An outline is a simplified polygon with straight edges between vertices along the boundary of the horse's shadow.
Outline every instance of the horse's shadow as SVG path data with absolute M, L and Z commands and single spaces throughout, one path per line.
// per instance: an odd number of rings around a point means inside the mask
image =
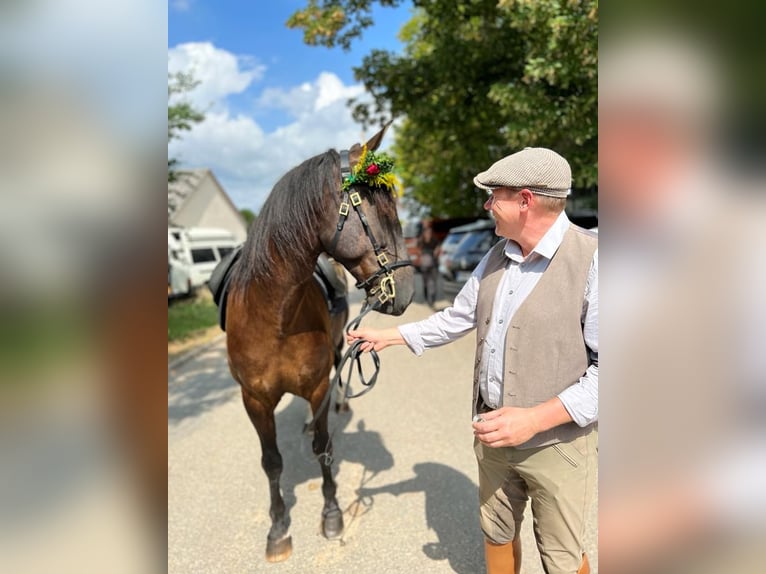
M 484 571 L 483 542 L 478 519 L 478 494 L 476 485 L 466 476 L 454 469 L 442 464 L 429 462 L 415 464 L 413 468 L 416 476 L 408 480 L 378 487 L 362 488 L 356 491 L 360 499 L 371 498 L 380 494 L 391 494 L 397 496 L 404 493 L 423 492 L 426 498 L 426 524 L 438 535 L 438 542 L 425 544 L 422 549 L 425 555 L 436 561 L 447 559 L 453 571 L 463 574 L 473 574 Z
M 281 411 L 275 414 L 277 429 L 278 448 L 283 459 L 283 471 L 280 483 L 288 517 L 296 502 L 295 487 L 311 480 L 321 480 L 321 472 L 319 463 L 312 450 L 313 435 L 301 432 L 305 422 L 307 403 L 300 398 L 292 398 L 289 404 Z M 332 438 L 334 463 L 333 467 L 336 474 L 339 462 L 346 461 L 361 464 L 364 468 L 365 475 L 374 474 L 392 468 L 394 464 L 393 456 L 385 446 L 379 433 L 367 430 L 363 419 L 357 422 L 357 430 L 353 432 L 345 432 L 353 416 L 351 411 L 336 413 L 331 406 L 329 417 L 329 428 Z M 317 509 L 321 508 L 322 501 L 320 492 L 316 501 Z

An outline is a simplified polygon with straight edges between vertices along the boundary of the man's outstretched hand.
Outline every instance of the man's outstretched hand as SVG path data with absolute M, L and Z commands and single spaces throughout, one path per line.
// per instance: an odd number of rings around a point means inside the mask
M 389 346 L 406 344 L 397 327 L 395 327 L 387 329 L 379 329 L 363 328 L 349 331 L 347 338 L 347 342 L 350 346 L 360 340 L 364 341 L 359 347 L 366 352 L 373 350 L 380 351 Z

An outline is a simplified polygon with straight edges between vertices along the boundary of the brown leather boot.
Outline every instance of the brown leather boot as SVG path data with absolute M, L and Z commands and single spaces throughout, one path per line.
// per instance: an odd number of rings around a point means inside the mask
M 590 568 L 587 556 L 586 554 L 583 554 L 582 561 L 581 565 L 577 572 L 577 574 L 590 574 Z
M 519 574 L 521 566 L 521 548 L 520 539 L 517 537 L 513 542 L 504 544 L 494 544 L 485 540 L 485 551 L 487 574 Z

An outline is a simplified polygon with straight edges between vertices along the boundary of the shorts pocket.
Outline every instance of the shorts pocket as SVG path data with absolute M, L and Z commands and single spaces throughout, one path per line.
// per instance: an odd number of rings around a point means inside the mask
M 565 443 L 558 443 L 553 445 L 553 449 L 566 461 L 574 468 L 578 468 L 578 464 L 577 460 L 572 452 L 567 452 L 567 448 L 569 445 Z

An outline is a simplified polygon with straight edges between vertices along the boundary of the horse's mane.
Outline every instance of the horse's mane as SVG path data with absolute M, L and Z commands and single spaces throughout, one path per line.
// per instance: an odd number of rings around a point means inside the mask
M 235 291 L 243 290 L 255 279 L 273 274 L 278 261 L 290 261 L 300 265 L 309 265 L 312 255 L 307 248 L 315 239 L 318 232 L 317 226 L 327 212 L 323 196 L 325 190 L 339 186 L 339 154 L 333 149 L 305 161 L 292 169 L 277 182 L 249 231 L 242 255 L 232 273 L 232 286 Z

